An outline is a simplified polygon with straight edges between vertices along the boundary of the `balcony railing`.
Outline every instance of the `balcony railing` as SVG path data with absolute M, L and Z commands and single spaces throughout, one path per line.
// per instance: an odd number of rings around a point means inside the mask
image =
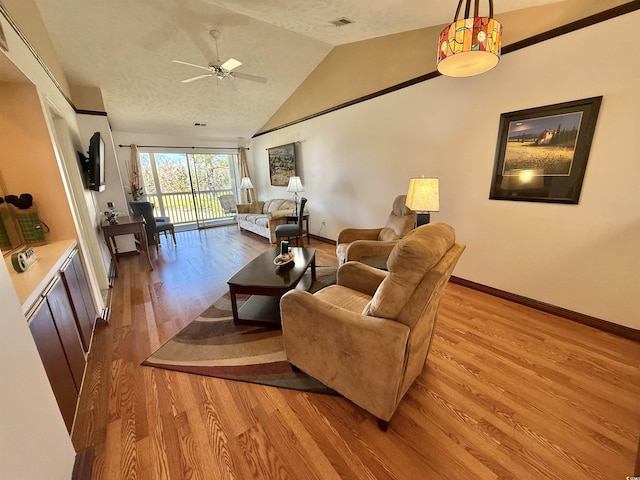
M 156 206 L 156 215 L 168 216 L 175 225 L 201 222 L 199 223 L 235 218 L 235 213 L 225 213 L 225 212 L 218 198 L 223 195 L 233 194 L 232 190 L 223 190 L 199 191 L 194 194 L 190 192 L 151 194 L 146 195 L 147 199 Z

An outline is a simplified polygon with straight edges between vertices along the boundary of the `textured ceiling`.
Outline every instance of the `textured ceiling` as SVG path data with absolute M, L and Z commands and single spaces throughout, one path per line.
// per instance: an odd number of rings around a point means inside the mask
M 56 2 L 49 0 L 35 0 L 71 85 L 100 87 L 112 127 L 116 131 L 210 137 L 217 139 L 249 138 L 264 124 L 335 45 L 446 23 L 452 19 L 457 2 L 437 0 L 228 0 L 68 0 Z M 179 81 L 206 72 L 190 66 L 172 63 L 172 58 L 203 66 L 216 59 L 215 43 L 208 33 L 213 29 L 220 30 L 219 51 L 221 61 L 233 57 L 244 63 L 234 71 L 267 77 L 266 85 L 238 78 L 232 80 L 238 90 L 226 89 L 213 76 L 185 84 Z M 495 12 L 503 12 L 558 1 L 554 0 L 494 0 Z M 356 23 L 336 28 L 329 21 L 345 16 Z M 207 123 L 207 127 L 193 127 L 194 122 Z
M 212 0 L 208 2 L 230 10 L 333 45 L 338 45 L 367 39 L 452 22 L 457 4 L 455 0 L 270 0 Z M 559 0 L 494 0 L 495 13 L 516 10 L 533 6 L 557 2 Z M 356 22 L 346 27 L 337 28 L 329 22 L 343 17 Z M 480 3 L 480 14 L 488 14 L 488 2 L 484 0 Z

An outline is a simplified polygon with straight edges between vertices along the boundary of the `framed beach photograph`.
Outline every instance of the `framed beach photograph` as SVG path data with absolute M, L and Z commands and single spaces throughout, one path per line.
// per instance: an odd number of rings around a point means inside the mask
M 289 178 L 296 175 L 295 143 L 292 143 L 284 145 L 273 147 L 268 149 L 269 170 L 270 174 L 271 185 L 276 186 L 288 186 Z
M 501 114 L 493 175 L 489 199 L 578 204 L 583 181 L 602 96 L 585 99 Z

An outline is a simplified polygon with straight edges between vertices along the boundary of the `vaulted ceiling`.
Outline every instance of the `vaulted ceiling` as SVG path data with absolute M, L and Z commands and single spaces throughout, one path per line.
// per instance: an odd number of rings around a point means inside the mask
M 318 65 L 334 46 L 450 22 L 457 6 L 455 0 L 329 0 L 321 2 L 314 0 L 66 0 L 59 2 L 35 0 L 70 84 L 100 88 L 112 127 L 116 131 L 210 137 L 218 139 L 248 138 L 260 128 Z M 218 59 L 215 43 L 209 33 L 214 29 L 221 33 L 218 43 L 219 60 L 223 62 L 232 57 L 243 63 L 233 71 L 268 78 L 265 84 L 239 78 L 219 80 L 212 76 L 185 83 L 180 80 L 208 73 L 196 67 L 171 62 L 177 60 L 203 66 Z M 555 0 L 494 0 L 495 11 L 499 13 L 559 1 Z M 337 28 L 330 22 L 344 17 L 355 23 Z M 207 127 L 193 127 L 194 122 L 205 123 Z M 229 80 L 233 82 L 235 89 L 224 87 Z

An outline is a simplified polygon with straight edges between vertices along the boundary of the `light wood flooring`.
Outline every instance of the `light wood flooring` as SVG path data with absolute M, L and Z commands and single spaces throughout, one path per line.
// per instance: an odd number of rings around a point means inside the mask
M 144 367 L 139 364 L 226 291 L 226 281 L 243 265 L 270 246 L 265 239 L 232 227 L 177 233 L 177 248 L 164 239 L 158 254 L 152 249 L 153 272 L 139 256 L 120 259 L 120 276 L 115 283 L 110 324 L 100 323 L 96 330 L 73 434 L 75 449 L 95 448 L 93 479 L 293 479 L 559 479 L 621 479 L 633 475 L 640 430 L 640 344 L 451 283 L 442 302 L 433 345 L 422 374 L 404 398 L 385 433 L 379 430 L 373 417 L 345 399 Z M 337 263 L 332 245 L 312 240 L 319 265 L 333 266 Z

